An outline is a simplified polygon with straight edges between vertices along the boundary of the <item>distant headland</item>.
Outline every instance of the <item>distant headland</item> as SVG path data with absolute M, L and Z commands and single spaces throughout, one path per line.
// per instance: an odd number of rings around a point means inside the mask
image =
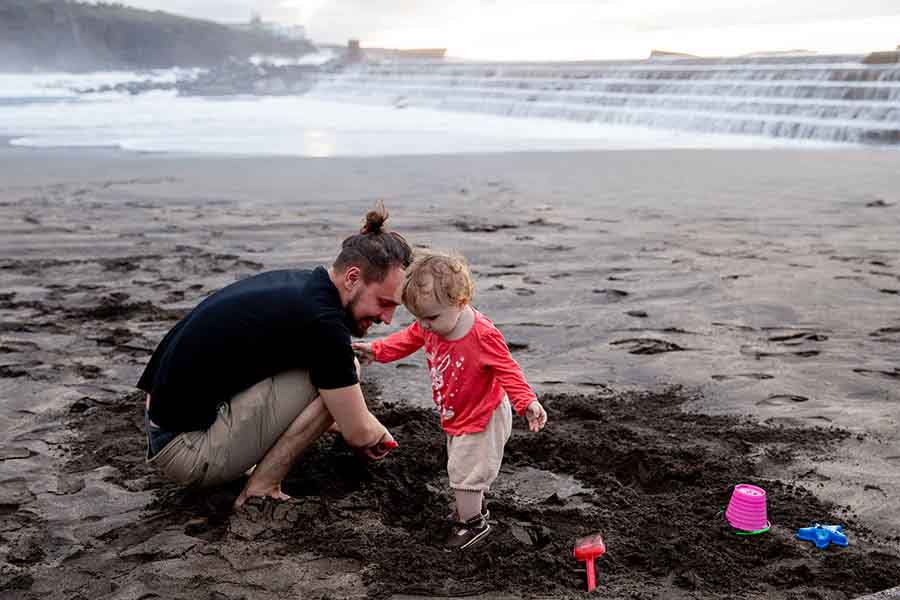
M 217 65 L 228 59 L 244 60 L 256 54 L 275 55 L 300 55 L 315 50 L 310 42 L 268 27 L 258 20 L 239 26 L 232 26 L 155 11 L 138 10 L 119 4 L 88 4 L 63 0 L 0 0 L 0 71 L 62 70 L 67 71 L 185 67 L 205 67 Z

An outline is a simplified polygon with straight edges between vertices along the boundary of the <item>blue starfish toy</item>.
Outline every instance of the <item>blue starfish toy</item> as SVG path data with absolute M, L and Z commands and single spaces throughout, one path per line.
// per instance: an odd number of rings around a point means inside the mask
M 843 547 L 848 546 L 847 536 L 843 532 L 841 525 L 824 525 L 816 523 L 813 527 L 799 528 L 796 535 L 799 540 L 814 542 L 817 548 L 822 549 L 826 548 L 831 543 Z

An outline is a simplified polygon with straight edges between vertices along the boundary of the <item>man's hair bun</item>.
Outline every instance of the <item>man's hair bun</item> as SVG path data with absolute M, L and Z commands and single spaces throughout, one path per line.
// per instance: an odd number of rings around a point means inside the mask
M 378 201 L 374 209 L 369 211 L 366 215 L 364 224 L 360 231 L 363 234 L 378 234 L 382 233 L 384 224 L 388 218 L 389 215 L 384 206 L 383 201 Z

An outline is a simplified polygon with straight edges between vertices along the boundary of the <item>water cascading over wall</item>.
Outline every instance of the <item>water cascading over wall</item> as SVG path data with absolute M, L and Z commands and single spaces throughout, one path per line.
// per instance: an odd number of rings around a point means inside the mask
M 859 55 L 813 56 L 558 63 L 514 63 L 397 61 L 390 63 L 353 65 L 337 73 L 321 74 L 313 92 L 317 96 L 350 101 L 367 101 L 459 111 L 470 111 L 517 117 L 535 117 L 684 130 L 880 145 L 900 145 L 900 64 L 866 65 Z

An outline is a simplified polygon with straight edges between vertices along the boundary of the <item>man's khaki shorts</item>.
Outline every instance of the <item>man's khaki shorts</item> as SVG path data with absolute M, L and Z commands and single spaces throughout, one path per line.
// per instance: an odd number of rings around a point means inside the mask
M 487 491 L 498 476 L 503 457 L 505 445 L 510 438 L 512 427 L 512 412 L 509 400 L 505 397 L 493 414 L 485 430 L 480 432 L 447 437 L 448 462 L 447 467 L 451 488 L 455 490 L 468 491 Z
M 299 369 L 282 373 L 256 384 L 219 405 L 216 420 L 207 430 L 181 433 L 170 441 L 162 450 L 147 461 L 162 471 L 167 478 L 181 484 L 201 487 L 215 485 L 236 479 L 260 461 L 291 424 L 312 402 L 318 395 L 318 390 L 312 385 L 308 372 Z

